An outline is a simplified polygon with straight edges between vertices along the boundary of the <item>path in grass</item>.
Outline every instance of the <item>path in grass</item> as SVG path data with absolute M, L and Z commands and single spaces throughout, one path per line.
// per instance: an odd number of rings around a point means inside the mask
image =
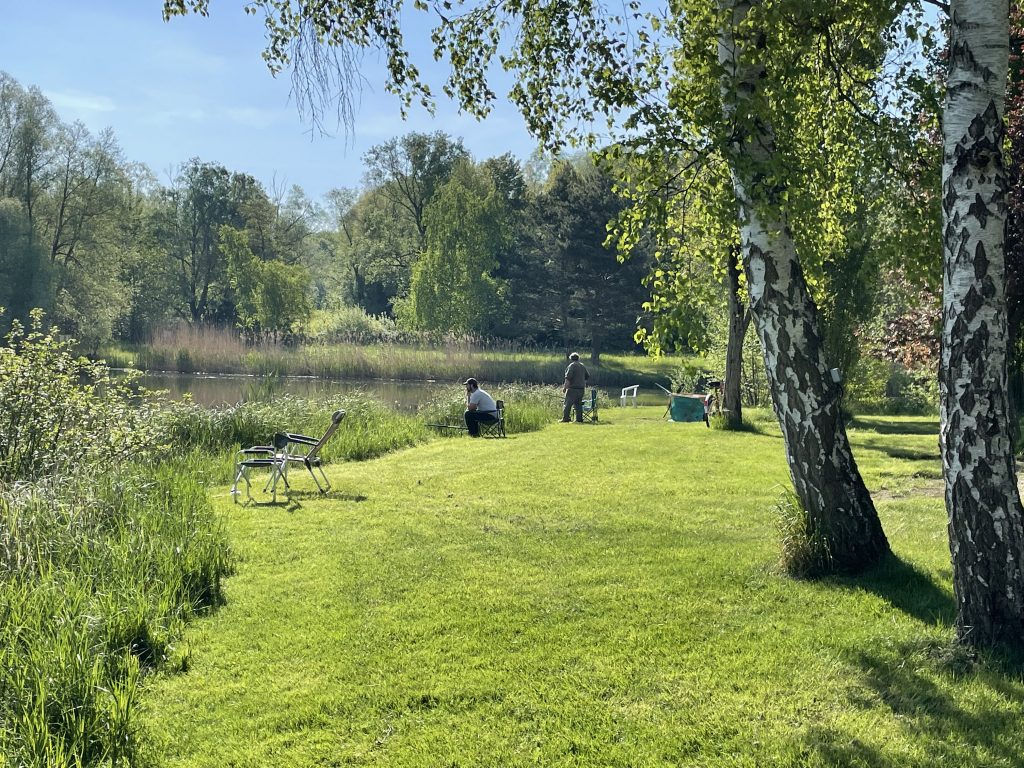
M 370 462 L 333 466 L 334 491 L 327 499 L 299 493 L 290 505 L 240 507 L 219 491 L 240 564 L 227 586 L 228 604 L 190 630 L 188 673 L 155 678 L 146 689 L 146 730 L 157 745 L 156 764 L 172 766 L 515 766 L 1020 765 L 1024 688 L 1018 678 L 983 669 L 965 673 L 966 660 L 947 651 L 951 609 L 942 499 L 914 493 L 939 477 L 934 421 L 859 420 L 850 431 L 871 490 L 887 492 L 879 511 L 900 560 L 863 579 L 798 584 L 776 573 L 772 506 L 787 479 L 779 434 L 728 434 L 660 420 L 662 408 L 607 410 L 602 425 L 560 425 L 503 440 L 446 439 Z

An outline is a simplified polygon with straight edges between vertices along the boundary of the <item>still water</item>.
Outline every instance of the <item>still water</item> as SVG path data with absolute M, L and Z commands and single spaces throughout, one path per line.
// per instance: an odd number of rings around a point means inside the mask
M 168 397 L 176 400 L 189 393 L 195 403 L 206 406 L 232 404 L 270 393 L 285 394 L 328 402 L 332 396 L 359 392 L 402 410 L 412 410 L 439 392 L 448 391 L 461 395 L 465 390 L 457 383 L 424 382 L 329 380 L 306 377 L 291 377 L 269 378 L 255 376 L 220 374 L 215 375 L 166 373 L 147 373 L 138 380 L 146 389 L 166 391 Z

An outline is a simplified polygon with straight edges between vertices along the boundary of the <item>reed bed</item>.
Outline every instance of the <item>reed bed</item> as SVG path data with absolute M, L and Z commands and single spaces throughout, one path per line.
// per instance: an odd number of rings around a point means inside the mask
M 380 343 L 370 344 L 346 343 L 293 345 L 269 344 L 248 345 L 231 331 L 212 329 L 187 329 L 157 336 L 150 345 L 106 349 L 103 354 L 111 366 L 156 371 L 292 376 L 309 376 L 328 379 L 371 379 L 460 381 L 470 375 L 488 381 L 560 384 L 565 368 L 564 354 L 555 350 L 526 347 L 513 343 L 488 343 L 477 340 L 439 339 L 403 344 Z M 600 365 L 590 365 L 593 385 L 603 387 L 666 384 L 680 361 L 658 360 L 637 355 L 608 355 Z

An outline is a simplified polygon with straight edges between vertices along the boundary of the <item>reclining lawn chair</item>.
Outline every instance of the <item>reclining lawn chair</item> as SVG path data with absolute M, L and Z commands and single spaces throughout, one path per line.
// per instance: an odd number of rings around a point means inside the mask
M 275 435 L 271 446 L 255 446 L 240 450 L 236 457 L 236 471 L 231 493 L 237 503 L 239 480 L 245 480 L 247 499 L 252 500 L 250 482 L 248 476 L 250 470 L 256 468 L 270 468 L 270 475 L 264 488 L 264 492 L 270 491 L 276 503 L 276 489 L 279 481 L 283 482 L 286 489 L 291 490 L 287 477 L 289 464 L 300 463 L 309 471 L 321 494 L 330 490 L 330 483 L 323 470 L 320 453 L 324 446 L 335 433 L 347 413 L 343 410 L 333 412 L 331 424 L 320 439 L 295 433 L 282 432 Z M 319 478 L 314 470 L 319 470 Z

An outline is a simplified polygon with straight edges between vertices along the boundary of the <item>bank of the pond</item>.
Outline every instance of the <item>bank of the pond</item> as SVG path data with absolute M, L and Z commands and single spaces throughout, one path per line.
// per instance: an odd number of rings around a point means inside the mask
M 897 557 L 864 577 L 799 583 L 778 573 L 774 504 L 788 483 L 782 445 L 770 416 L 752 414 L 761 432 L 729 433 L 662 421 L 660 408 L 613 409 L 599 425 L 558 424 L 503 440 L 440 440 L 364 463 L 334 463 L 328 470 L 335 490 L 319 498 L 308 483 L 279 505 L 234 506 L 222 485 L 213 496 L 240 554 L 238 572 L 226 583 L 227 605 L 188 633 L 189 673 L 153 678 L 144 695 L 154 761 L 162 766 L 469 765 L 934 766 L 1016 766 L 1023 746 L 1024 685 L 1016 673 L 952 650 L 950 578 L 934 421 L 858 419 L 849 432 L 866 481 L 873 493 Z
M 322 435 L 335 408 L 347 411 L 343 424 L 321 455 L 326 462 L 344 466 L 430 441 L 443 441 L 445 435 L 426 424 L 462 422 L 463 395 L 449 390 L 421 403 L 415 412 L 401 411 L 359 392 L 321 402 L 283 396 L 209 409 L 193 403 L 134 404 L 126 380 L 108 378 L 100 365 L 81 372 L 51 339 L 43 339 L 0 376 L 0 421 L 11 440 L 0 445 L 0 466 L 50 467 L 32 477 L 0 476 L 0 766 L 139 765 L 139 685 L 148 673 L 188 668 L 188 653 L 178 644 L 184 627 L 197 613 L 219 603 L 221 579 L 235 563 L 223 527 L 223 516 L 212 512 L 206 488 L 230 481 L 235 453 L 240 446 L 266 444 L 278 430 Z M 514 385 L 497 391 L 509 404 L 506 429 L 513 436 L 541 428 L 554 417 L 546 392 Z M 67 418 L 68 445 L 51 436 L 49 417 Z M 29 460 L 14 462 L 15 446 L 39 443 Z M 82 460 L 100 444 L 103 454 L 76 468 L 72 450 Z M 82 380 L 100 383 L 100 387 L 83 389 Z M 90 449 L 78 444 L 89 436 Z
M 415 382 L 434 381 L 452 384 L 471 376 L 488 383 L 516 382 L 560 385 L 565 368 L 564 356 L 551 351 L 496 349 L 465 344 L 431 347 L 420 347 L 385 344 L 367 345 L 348 344 L 287 346 L 281 345 L 246 346 L 240 341 L 233 342 L 218 336 L 216 344 L 200 336 L 150 345 L 102 349 L 102 356 L 112 367 L 128 367 L 155 372 L 245 374 L 261 376 L 302 376 L 328 380 L 378 380 Z M 696 363 L 679 358 L 654 358 L 638 355 L 603 355 L 600 364 L 589 364 L 594 387 L 619 388 L 636 384 L 653 388 L 656 382 L 667 386 L 682 366 L 696 369 Z

